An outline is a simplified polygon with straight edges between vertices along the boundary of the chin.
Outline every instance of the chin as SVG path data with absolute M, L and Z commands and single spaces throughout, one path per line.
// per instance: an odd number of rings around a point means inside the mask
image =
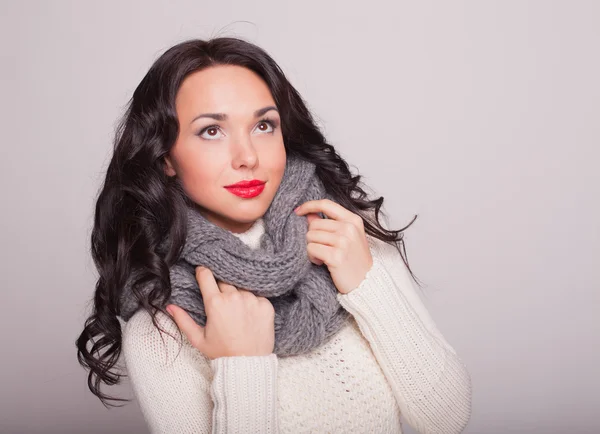
M 266 213 L 266 208 L 257 206 L 255 209 L 242 210 L 233 216 L 232 215 L 232 220 L 242 223 L 250 223 L 255 221 L 262 217 Z
M 213 202 L 214 207 L 207 204 L 201 207 L 205 216 L 214 223 L 223 226 L 233 227 L 239 224 L 243 225 L 253 223 L 265 215 L 272 201 L 273 197 L 259 197 L 252 199 L 239 201 L 237 198 L 225 197 Z
M 220 217 L 220 219 L 227 220 L 234 223 L 249 223 L 255 221 L 264 215 L 268 207 L 268 204 L 264 204 L 263 201 L 256 201 L 254 202 L 246 201 L 241 203 L 231 203 L 221 202 L 218 207 L 213 208 L 212 214 Z
M 240 203 L 232 204 L 230 210 L 234 211 L 227 214 L 232 220 L 247 223 L 255 221 L 263 216 L 268 209 L 272 201 L 272 197 L 259 197 L 252 199 L 244 200 Z

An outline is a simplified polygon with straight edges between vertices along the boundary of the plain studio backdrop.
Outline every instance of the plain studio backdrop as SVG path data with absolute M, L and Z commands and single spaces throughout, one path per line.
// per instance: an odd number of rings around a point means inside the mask
M 89 254 L 94 202 L 111 154 L 114 128 L 132 92 L 154 60 L 168 47 L 189 38 L 238 35 L 265 48 L 276 60 L 309 105 L 327 137 L 373 190 L 383 196 L 392 227 L 401 229 L 416 215 L 420 216 L 406 234 L 409 262 L 424 284 L 423 298 L 439 327 L 468 366 L 473 380 L 473 414 L 466 433 L 600 433 L 600 290 L 600 150 L 600 1 L 347 2 L 151 1 L 74 1 L 1 2 L 0 13 L 2 184 L 0 433 L 139 433 L 148 432 L 136 402 L 108 411 L 87 389 L 85 371 L 77 364 L 75 342 L 88 312 L 97 275 Z M 126 382 L 104 391 L 131 399 L 130 385 Z

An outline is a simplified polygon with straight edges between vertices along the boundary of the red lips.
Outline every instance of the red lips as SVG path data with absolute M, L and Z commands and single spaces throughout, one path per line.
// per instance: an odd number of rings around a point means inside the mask
M 246 188 L 258 186 L 266 183 L 263 181 L 255 179 L 256 180 L 244 180 L 237 183 L 225 186 L 225 188 Z
M 225 187 L 229 192 L 237 196 L 242 198 L 249 199 L 257 196 L 261 194 L 264 189 L 265 183 L 264 181 L 256 180 L 251 180 L 249 181 L 241 181 L 235 184 L 230 185 Z

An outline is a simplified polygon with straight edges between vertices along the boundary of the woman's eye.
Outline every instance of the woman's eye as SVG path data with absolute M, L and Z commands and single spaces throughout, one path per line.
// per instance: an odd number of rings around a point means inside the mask
M 223 134 L 218 125 L 216 125 L 206 127 L 197 134 L 202 138 L 208 140 L 213 140 L 220 139 L 223 135 Z M 263 120 L 258 123 L 256 127 L 260 133 L 273 133 L 275 129 L 275 125 L 271 121 L 267 120 Z
M 217 134 L 221 133 L 218 127 L 216 126 L 209 126 L 201 131 L 199 135 L 201 137 L 208 140 L 212 140 L 221 137 Z
M 260 132 L 269 133 L 273 131 L 274 129 L 272 124 L 268 121 L 261 121 L 257 126 L 257 127 Z

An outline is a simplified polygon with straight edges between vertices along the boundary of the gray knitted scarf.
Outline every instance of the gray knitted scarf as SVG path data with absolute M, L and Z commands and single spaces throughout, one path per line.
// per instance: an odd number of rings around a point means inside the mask
M 195 267 L 201 265 L 211 269 L 216 279 L 269 299 L 275 310 L 275 337 L 274 352 L 279 356 L 289 356 L 305 353 L 319 346 L 342 328 L 349 314 L 337 301 L 337 290 L 325 265 L 318 266 L 308 261 L 306 237 L 308 226 L 306 217 L 296 215 L 292 210 L 306 201 L 324 198 L 332 199 L 325 191 L 322 183 L 315 173 L 315 167 L 313 163 L 288 155 L 286 166 L 280 186 L 270 206 L 263 217 L 265 228 L 258 249 L 252 249 L 230 232 L 210 222 L 195 209 L 189 208 L 187 219 L 187 236 L 180 260 L 169 269 L 172 292 L 169 302 L 184 308 L 199 325 L 206 326 L 206 315 L 204 305 L 195 275 Z M 126 322 L 140 306 L 131 290 L 130 283 L 126 285 L 121 298 L 121 316 Z

